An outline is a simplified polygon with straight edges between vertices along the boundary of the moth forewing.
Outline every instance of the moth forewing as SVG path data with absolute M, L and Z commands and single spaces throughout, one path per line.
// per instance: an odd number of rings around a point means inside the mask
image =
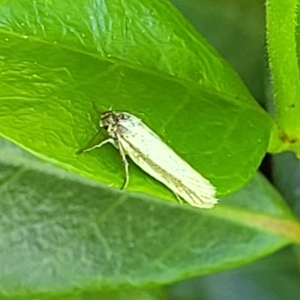
M 218 202 L 215 197 L 216 191 L 211 183 L 196 171 L 167 145 L 148 127 L 133 115 L 130 115 L 131 124 L 130 127 L 130 133 L 124 131 L 121 135 L 123 148 L 130 157 L 140 168 L 153 177 L 164 184 L 176 194 L 191 205 L 206 208 L 210 208 Z
M 151 176 L 165 185 L 177 195 L 191 205 L 196 207 L 205 208 L 212 208 L 217 202 L 215 187 L 205 178 L 195 170 L 185 161 L 178 155 L 157 135 L 139 119 L 133 115 L 125 112 L 120 112 L 108 111 L 103 114 L 100 122 L 100 126 L 107 130 L 108 134 L 113 140 L 113 144 L 118 148 L 125 166 L 125 185 L 128 183 L 129 177 L 127 160 L 125 155 L 127 155 L 142 169 Z

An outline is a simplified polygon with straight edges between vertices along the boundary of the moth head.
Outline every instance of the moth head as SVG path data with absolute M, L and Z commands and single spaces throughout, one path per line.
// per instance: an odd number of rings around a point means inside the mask
M 101 117 L 100 122 L 100 127 L 103 127 L 106 131 L 111 132 L 113 131 L 114 126 L 116 126 L 118 122 L 118 115 L 114 112 L 111 110 L 104 112 Z

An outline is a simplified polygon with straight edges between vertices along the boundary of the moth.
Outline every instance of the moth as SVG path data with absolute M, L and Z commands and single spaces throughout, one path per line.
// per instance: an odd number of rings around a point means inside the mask
M 108 110 L 102 114 L 99 125 L 107 131 L 109 137 L 96 145 L 79 150 L 78 153 L 89 151 L 96 148 L 100 148 L 110 142 L 114 147 L 118 149 L 125 169 L 125 177 L 122 189 L 128 185 L 129 179 L 129 164 L 127 160 L 128 155 L 134 163 L 151 176 L 165 185 L 174 193 L 179 200 L 182 199 L 194 207 L 203 208 L 211 208 L 219 201 L 216 197 L 216 188 L 205 178 L 195 170 L 184 160 L 177 154 L 156 134 L 138 118 L 130 113 Z

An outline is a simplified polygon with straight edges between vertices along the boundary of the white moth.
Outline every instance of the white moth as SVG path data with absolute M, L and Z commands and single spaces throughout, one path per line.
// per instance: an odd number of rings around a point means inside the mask
M 133 115 L 126 112 L 117 112 L 110 110 L 103 113 L 99 124 L 108 132 L 109 137 L 98 144 L 91 147 L 80 150 L 79 153 L 89 151 L 96 148 L 99 148 L 108 143 L 112 144 L 119 150 L 125 169 L 125 179 L 122 188 L 127 186 L 129 178 L 128 162 L 125 155 L 127 155 L 144 171 L 168 187 L 179 199 L 181 198 L 191 205 L 200 208 L 212 208 L 219 200 L 215 197 L 216 191 L 215 187 L 206 179 L 196 171 L 186 162 L 180 157 L 168 146 L 148 127 L 139 119 Z

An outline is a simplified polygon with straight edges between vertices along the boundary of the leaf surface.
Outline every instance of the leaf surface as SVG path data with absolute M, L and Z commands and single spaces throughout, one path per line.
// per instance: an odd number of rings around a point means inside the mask
M 253 176 L 267 149 L 272 122 L 268 115 L 257 105 L 237 75 L 176 10 L 167 1 L 122 1 L 118 0 L 102 1 L 53 1 L 49 2 L 24 0 L 19 2 L 2 1 L 0 5 L 0 92 L 0 134 L 42 158 L 72 171 L 106 184 L 120 186 L 124 176 L 121 161 L 116 150 L 109 147 L 77 157 L 74 153 L 84 146 L 97 130 L 99 115 L 92 109 L 92 102 L 96 101 L 104 111 L 110 108 L 127 111 L 139 117 L 182 157 L 216 186 L 220 196 L 239 189 Z M 148 194 L 174 201 L 174 196 L 165 188 L 132 165 L 129 190 Z
M 234 194 L 223 199 L 222 203 L 212 210 L 193 209 L 188 206 L 159 201 L 154 198 L 134 193 L 125 193 L 74 175 L 45 163 L 1 140 L 0 171 L 0 209 L 2 213 L 0 217 L 0 281 L 1 293 L 12 297 L 21 296 L 72 294 L 76 291 L 93 293 L 100 290 L 121 287 L 141 287 L 159 284 L 164 284 L 202 274 L 206 274 L 238 266 L 262 257 L 292 242 L 300 242 L 300 227 L 280 197 L 261 175 L 257 175 L 245 188 Z

